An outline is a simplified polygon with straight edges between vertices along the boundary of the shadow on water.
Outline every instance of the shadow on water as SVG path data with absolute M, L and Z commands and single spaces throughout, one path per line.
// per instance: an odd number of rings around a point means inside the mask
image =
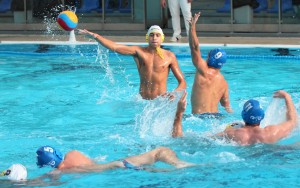
M 53 45 L 41 44 L 40 44 L 35 52 L 38 53 L 46 53 L 50 50 L 48 49 L 54 46 Z
M 289 52 L 292 51 L 297 51 L 295 50 L 290 50 L 287 48 L 279 48 L 275 49 L 271 49 L 271 51 L 276 52 L 278 53 L 273 56 L 295 56 Z

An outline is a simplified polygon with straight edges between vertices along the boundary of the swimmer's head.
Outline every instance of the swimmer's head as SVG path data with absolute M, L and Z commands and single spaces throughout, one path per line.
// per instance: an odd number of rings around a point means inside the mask
M 161 28 L 157 25 L 154 25 L 150 27 L 146 35 L 146 41 L 148 42 L 150 34 L 153 33 L 160 33 L 161 34 L 162 42 L 164 41 L 164 34 Z
M 261 120 L 263 120 L 265 113 L 264 115 L 264 111 L 260 105 L 259 101 L 252 99 L 250 99 L 244 104 L 243 109 L 241 114 L 243 119 L 245 123 L 249 125 L 260 124 Z
M 8 168 L 8 169 L 3 171 L 0 175 L 1 176 L 7 176 L 8 179 L 13 181 L 17 181 L 26 180 L 27 176 L 27 169 L 21 164 L 13 164 L 13 165 Z
M 227 56 L 225 51 L 219 48 L 218 48 L 211 50 L 208 55 L 208 59 L 207 62 L 209 67 L 211 67 L 219 69 L 226 63 Z
M 61 162 L 63 160 L 62 155 L 59 151 L 55 150 L 53 147 L 47 146 L 42 146 L 44 147 L 40 147 L 36 152 L 37 156 L 37 164 L 40 168 L 44 166 L 50 166 L 56 169 Z

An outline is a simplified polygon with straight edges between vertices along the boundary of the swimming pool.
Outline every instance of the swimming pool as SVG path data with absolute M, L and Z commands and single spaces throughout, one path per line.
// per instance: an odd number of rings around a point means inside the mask
M 284 114 L 283 110 L 279 112 L 274 111 L 282 108 L 282 103 L 271 98 L 274 90 L 283 89 L 291 93 L 299 115 L 300 105 L 300 50 L 296 48 L 279 48 L 229 46 L 224 47 L 229 57 L 222 71 L 230 86 L 230 97 L 234 113 L 221 119 L 200 119 L 190 116 L 191 106 L 189 102 L 186 113 L 187 117 L 183 122 L 185 137 L 180 139 L 172 139 L 169 134 L 176 103 L 159 98 L 153 101 L 145 101 L 138 95 L 139 79 L 135 63 L 131 57 L 118 55 L 94 44 L 67 45 L 43 44 L 0 44 L 0 88 L 1 92 L 0 103 L 0 150 L 1 168 L 5 169 L 14 163 L 21 163 L 27 167 L 30 179 L 52 170 L 48 168 L 37 169 L 35 151 L 40 145 L 51 145 L 65 153 L 75 148 L 100 163 L 107 162 L 144 152 L 159 146 L 166 146 L 175 150 L 179 157 L 187 161 L 206 165 L 164 173 L 152 173 L 140 171 L 124 170 L 109 171 L 98 173 L 64 175 L 57 183 L 62 187 L 212 187 L 298 187 L 300 183 L 300 147 L 288 145 L 300 141 L 299 129 L 294 130 L 291 136 L 274 145 L 260 145 L 241 147 L 219 140 L 210 140 L 209 135 L 223 130 L 228 122 L 240 119 L 240 110 L 245 101 L 251 98 L 260 100 L 264 109 L 269 106 L 264 124 L 272 120 L 279 121 L 278 114 Z M 185 46 L 166 45 L 165 47 L 176 53 L 180 65 L 188 84 L 187 90 L 190 96 L 195 70 L 191 62 L 189 49 Z M 168 82 L 169 92 L 177 86 L 176 80 L 171 73 Z M 205 46 L 201 48 L 204 57 L 213 46 Z M 167 167 L 163 163 L 157 167 Z

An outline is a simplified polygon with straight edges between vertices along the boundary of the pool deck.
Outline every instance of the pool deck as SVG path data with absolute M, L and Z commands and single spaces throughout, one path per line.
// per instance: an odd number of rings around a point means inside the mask
M 210 34 L 204 34 L 198 33 L 200 44 L 212 44 L 229 45 L 229 44 L 246 45 L 300 45 L 300 37 L 296 36 L 292 36 L 284 35 L 286 36 L 279 35 L 277 36 L 273 34 L 257 34 L 257 36 L 242 35 L 238 36 L 233 36 L 229 34 L 220 34 L 216 35 Z M 21 41 L 24 42 L 31 42 L 46 41 L 57 42 L 68 41 L 69 37 L 67 33 L 64 35 L 59 35 L 35 34 L 0 34 L 0 43 L 5 43 Z M 143 32 L 135 33 L 137 32 L 128 32 L 120 34 L 121 33 L 114 32 L 104 31 L 106 32 L 95 32 L 100 34 L 103 33 L 103 37 L 104 36 L 116 42 L 144 43 L 145 43 L 145 38 Z M 93 42 L 93 41 L 81 35 L 76 34 L 76 41 L 87 42 Z M 177 42 L 177 44 L 187 44 L 187 37 L 183 37 L 180 42 Z M 169 42 L 170 38 L 170 34 L 168 34 L 166 38 L 165 43 L 173 43 Z

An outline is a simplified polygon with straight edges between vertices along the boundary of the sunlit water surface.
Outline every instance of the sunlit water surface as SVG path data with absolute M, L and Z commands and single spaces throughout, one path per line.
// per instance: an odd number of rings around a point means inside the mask
M 177 101 L 182 93 L 176 93 L 176 100 L 170 101 L 161 97 L 152 101 L 142 100 L 138 93 L 139 85 L 138 71 L 132 57 L 119 55 L 96 45 L 42 45 L 32 44 L 4 45 L 0 46 L 0 150 L 0 165 L 3 170 L 14 163 L 21 163 L 27 167 L 29 180 L 52 170 L 48 168 L 39 169 L 36 165 L 35 150 L 42 145 L 50 145 L 65 153 L 74 149 L 81 151 L 99 163 L 104 163 L 148 151 L 159 146 L 166 146 L 175 150 L 179 157 L 187 161 L 205 165 L 166 173 L 154 173 L 121 169 L 97 173 L 63 175 L 60 179 L 48 184 L 66 187 L 227 187 L 298 187 L 300 183 L 300 146 L 292 144 L 300 141 L 299 128 L 293 131 L 291 136 L 273 145 L 257 145 L 244 147 L 222 140 L 214 140 L 210 136 L 223 130 L 230 121 L 241 120 L 240 111 L 245 101 L 251 98 L 259 100 L 267 112 L 262 126 L 279 122 L 284 120 L 285 110 L 283 100 L 272 99 L 273 92 L 280 89 L 288 91 L 292 96 L 299 114 L 300 106 L 300 53 L 298 49 L 288 49 L 288 53 L 274 48 L 250 48 L 224 47 L 228 54 L 228 60 L 221 71 L 229 84 L 231 105 L 235 113 L 228 115 L 220 106 L 220 111 L 226 116 L 221 119 L 200 119 L 191 115 L 191 105 L 189 101 L 183 126 L 185 134 L 183 138 L 173 140 L 170 136 Z M 195 72 L 191 61 L 189 47 L 164 46 L 177 55 L 178 61 L 187 81 L 189 99 Z M 168 92 L 177 87 L 177 82 L 171 72 L 168 81 Z M 212 47 L 201 47 L 204 59 Z M 156 167 L 170 167 L 159 162 Z M 6 186 L 20 183 L 6 182 Z

